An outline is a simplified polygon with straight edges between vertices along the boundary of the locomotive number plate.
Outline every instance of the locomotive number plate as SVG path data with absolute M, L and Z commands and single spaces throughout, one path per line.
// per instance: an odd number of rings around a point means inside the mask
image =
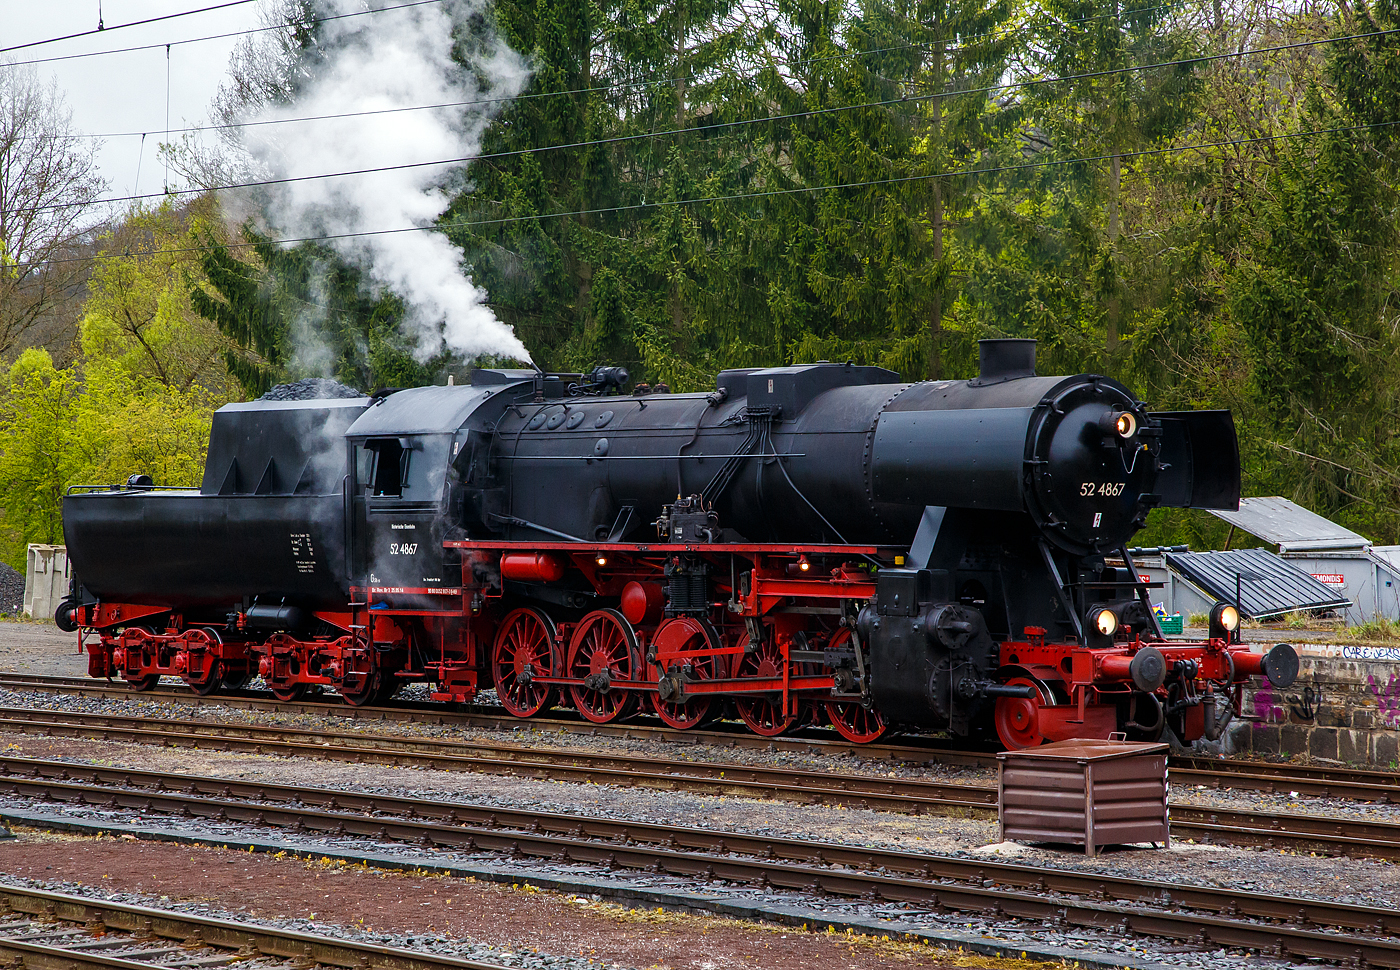
M 1098 496 L 1115 497 L 1121 495 L 1127 483 L 1115 482 L 1107 482 L 1101 483 L 1085 482 L 1080 485 L 1080 496 L 1084 497 L 1091 496 Z

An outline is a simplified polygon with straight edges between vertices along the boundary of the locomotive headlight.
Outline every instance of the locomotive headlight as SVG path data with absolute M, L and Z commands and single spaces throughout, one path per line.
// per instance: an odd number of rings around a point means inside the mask
M 1229 639 L 1240 626 L 1240 613 L 1235 606 L 1228 603 L 1219 602 L 1213 607 L 1209 615 L 1209 634 L 1212 639 Z
M 601 567 L 607 565 L 608 561 L 607 557 L 603 555 L 598 555 L 595 559 L 596 564 Z
M 1114 646 L 1114 635 L 1120 628 L 1120 619 L 1116 611 L 1107 605 L 1095 604 L 1085 613 L 1083 631 L 1085 645 L 1091 649 L 1107 649 Z
M 1113 610 L 1108 608 L 1101 608 L 1094 611 L 1091 618 L 1094 627 L 1101 636 L 1110 637 L 1117 631 L 1119 624 L 1119 618 Z
M 1105 436 L 1105 444 L 1112 447 L 1132 439 L 1137 435 L 1139 428 L 1137 416 L 1130 411 L 1111 408 L 1103 412 L 1099 418 L 1097 423 L 1101 433 Z

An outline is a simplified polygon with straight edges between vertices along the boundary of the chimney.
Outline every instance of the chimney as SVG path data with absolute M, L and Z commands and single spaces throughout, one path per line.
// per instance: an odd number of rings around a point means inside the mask
M 979 339 L 979 376 L 969 383 L 973 386 L 984 386 L 1022 378 L 1035 377 L 1036 339 Z

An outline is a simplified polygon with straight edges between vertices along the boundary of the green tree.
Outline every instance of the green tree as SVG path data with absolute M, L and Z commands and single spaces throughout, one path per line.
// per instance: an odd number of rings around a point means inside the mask
M 73 484 L 121 484 L 132 474 L 149 474 L 161 485 L 198 485 L 202 472 L 213 408 L 218 403 L 200 388 L 180 390 L 153 378 L 136 376 L 120 360 L 98 355 L 66 368 L 57 368 L 45 350 L 27 349 L 8 370 L 0 412 L 0 544 L 5 560 L 17 568 L 22 564 L 28 542 L 62 543 L 61 505 L 64 491 Z
M 226 367 L 249 397 L 257 397 L 279 382 L 329 374 L 344 384 L 366 391 L 385 386 L 417 386 L 433 383 L 447 370 L 461 363 L 445 352 L 419 363 L 399 326 L 405 307 L 394 294 L 370 290 L 359 270 L 320 247 L 305 243 L 288 250 L 246 227 L 243 234 L 258 263 L 237 259 L 228 245 L 209 234 L 201 258 L 203 280 L 190 289 L 190 305 L 236 346 L 223 352 Z
M 135 208 L 100 240 L 100 250 L 92 272 L 80 325 L 81 350 L 87 358 L 113 360 L 134 377 L 149 377 L 175 390 L 188 391 L 198 386 L 225 397 L 234 392 L 224 358 L 232 346 L 213 324 L 193 311 L 190 300 L 190 280 L 201 274 L 197 250 L 212 221 L 218 219 L 217 204 L 210 196 L 179 206 L 167 200 L 153 209 Z

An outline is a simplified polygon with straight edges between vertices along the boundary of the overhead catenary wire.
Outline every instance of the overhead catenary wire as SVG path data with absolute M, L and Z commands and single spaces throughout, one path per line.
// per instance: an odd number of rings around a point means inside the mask
M 706 133 L 747 126 L 798 120 L 853 111 L 1040 86 L 1078 80 L 1087 80 L 1127 73 L 1137 73 L 1171 67 L 1299 49 L 1346 41 L 1388 36 L 1400 33 L 1400 28 L 1381 30 L 1187 58 L 1045 78 L 1034 78 L 983 87 L 823 108 L 787 114 L 722 122 L 705 126 Z M 494 160 L 544 152 L 595 147 L 681 135 L 692 131 L 687 129 L 632 134 L 498 152 L 300 176 L 289 176 L 151 193 L 11 209 L 0 214 L 52 210 L 127 202 L 138 202 L 169 195 L 198 195 L 210 192 L 266 187 L 327 179 Z M 1129 153 L 1113 153 L 1102 158 L 1127 157 Z
M 436 103 L 308 116 L 295 116 L 217 124 L 188 126 L 169 130 L 174 133 L 234 130 L 253 127 L 299 123 L 447 108 L 479 106 L 547 98 L 586 95 L 621 89 L 655 86 L 668 87 L 680 81 L 692 82 L 704 75 L 697 73 L 645 80 L 618 82 L 582 88 L 526 93 L 507 98 L 492 98 Z M 287 29 L 288 25 L 280 24 L 170 42 L 166 45 L 154 44 L 22 61 L 0 62 L 0 68 L 155 49 L 261 32 Z M 786 62 L 785 66 L 806 65 L 845 58 L 861 58 L 881 54 L 924 48 L 924 44 L 902 44 L 881 48 L 844 51 Z M 1057 22 L 1059 27 L 1106 19 L 1119 19 L 1130 14 L 1167 8 L 1171 3 L 1126 9 L 1115 14 L 1105 14 Z M 444 0 L 418 0 L 387 8 L 380 8 L 320 18 L 317 23 L 439 2 Z M 1032 29 L 1032 25 L 1026 24 L 1001 34 L 986 32 L 955 37 L 960 43 L 994 37 L 1005 39 Z M 126 131 L 122 132 L 74 133 L 60 137 L 99 139 L 145 136 L 149 132 Z M 754 79 L 761 70 L 739 75 L 743 79 Z
M 159 49 L 168 46 L 180 46 L 272 31 L 285 30 L 297 24 L 274 24 L 265 26 L 225 32 L 166 42 L 160 42 L 126 47 L 9 61 L 0 61 L 0 68 L 59 62 Z M 407 0 L 394 6 L 374 8 L 316 18 L 311 24 L 317 24 L 397 10 L 445 2 L 445 0 Z M 93 31 L 72 36 L 79 37 L 104 31 Z
M 91 36 L 120 29 L 151 24 L 253 3 L 258 0 L 229 0 L 223 3 L 192 10 L 178 12 L 110 26 L 104 26 L 99 16 L 99 27 L 89 30 L 51 38 L 0 48 L 0 54 Z
M 273 245 L 291 245 L 416 232 L 467 229 L 550 219 L 583 217 L 689 205 L 724 203 L 898 184 L 970 176 L 1006 173 L 1106 161 L 1112 158 L 1131 159 L 1241 146 L 1323 135 L 1382 129 L 1400 125 L 1400 121 L 1388 121 L 1192 144 L 971 169 L 874 179 L 859 182 L 815 185 L 748 193 L 639 203 L 629 205 L 511 217 L 305 236 L 268 240 Z M 90 256 L 12 262 L 12 268 L 142 256 L 170 255 L 205 252 L 207 247 L 182 247 L 138 253 L 101 253 Z M 252 249 L 258 244 L 251 242 L 223 244 L 230 249 Z

